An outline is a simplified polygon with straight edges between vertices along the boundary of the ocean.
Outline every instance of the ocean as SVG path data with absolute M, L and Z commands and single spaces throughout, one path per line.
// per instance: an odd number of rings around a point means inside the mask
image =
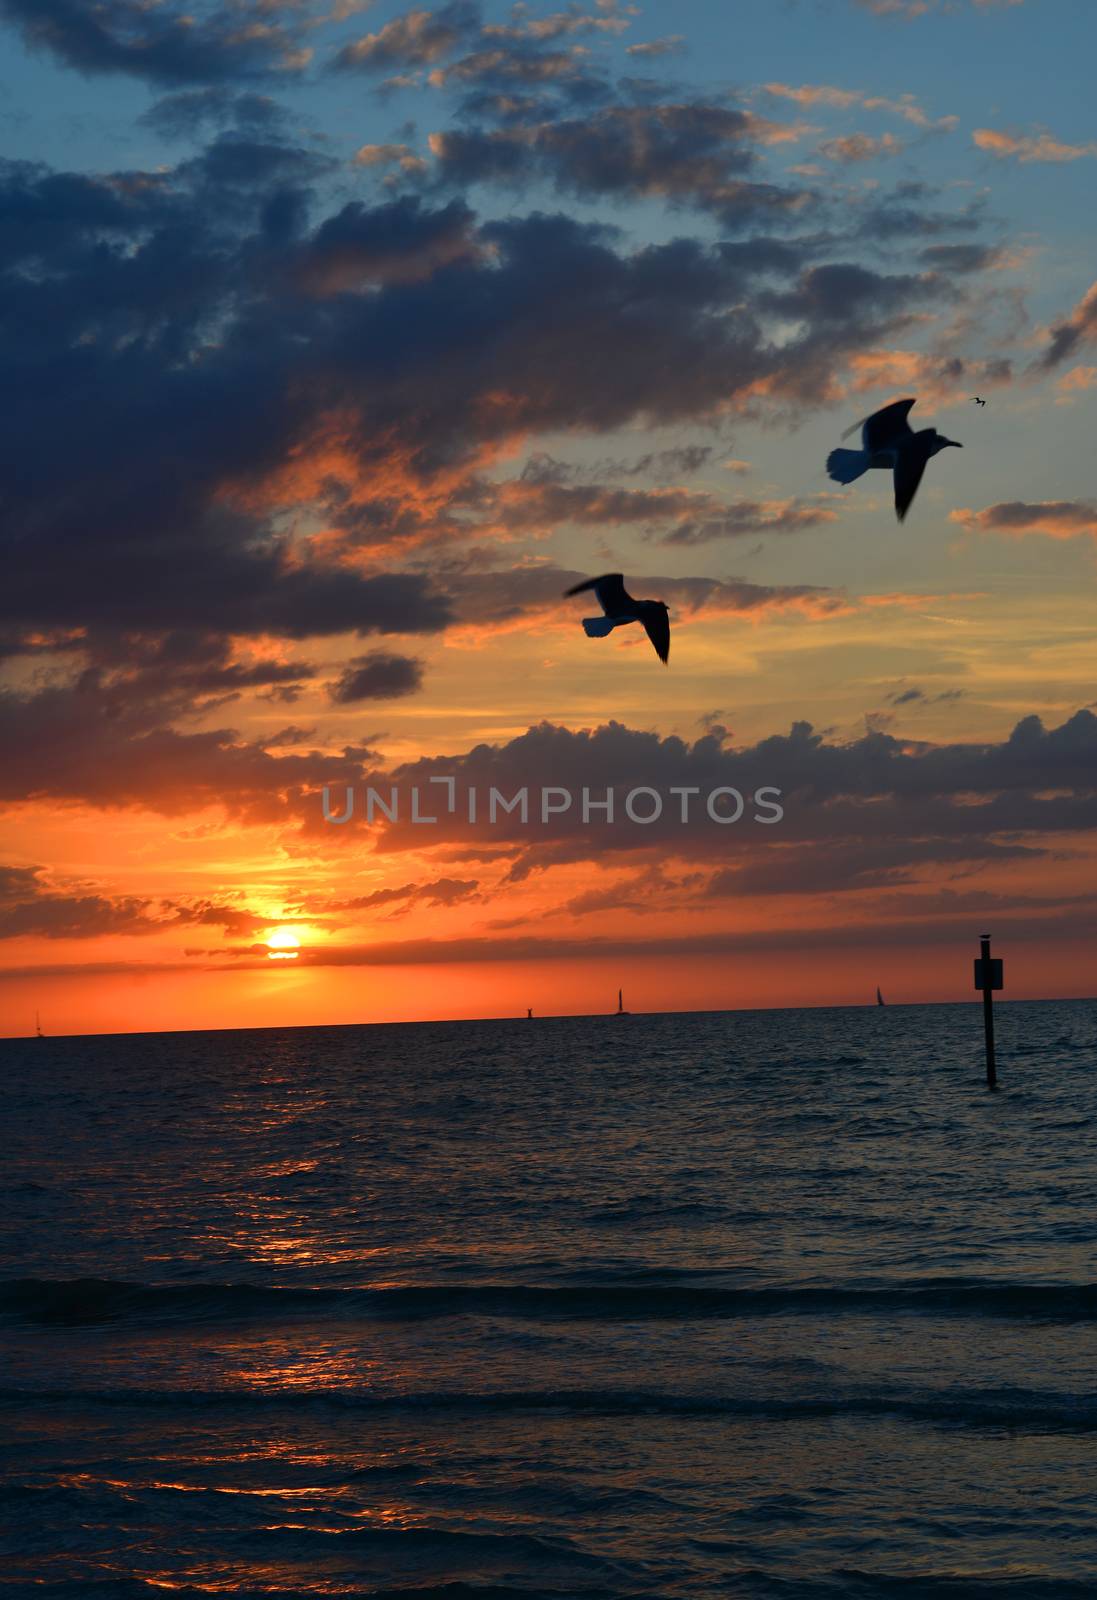
M 0 1189 L 0 1426 L 3 1432 L 0 1597 L 410 1596 L 470 1600 L 756 1597 L 1065 1597 L 1097 1594 L 1097 1001 L 999 1005 L 999 1094 L 985 1092 L 979 1004 L 137 1035 L 0 1042 L 4 1134 Z

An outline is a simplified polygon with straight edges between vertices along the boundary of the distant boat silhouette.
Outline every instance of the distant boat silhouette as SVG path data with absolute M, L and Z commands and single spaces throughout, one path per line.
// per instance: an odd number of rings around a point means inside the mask
M 877 986 L 876 993 L 876 1003 L 878 1007 L 884 1006 L 885 1004 L 879 985 Z
M 45 1036 L 42 1031 L 40 1024 L 40 1016 L 38 1011 L 36 1011 L 36 1038 L 44 1038 Z
M 527 1019 L 533 1019 L 533 1012 L 532 1008 L 527 1008 Z
M 630 1015 L 623 1007 L 623 991 L 619 988 L 618 995 L 618 1006 L 615 1015 L 622 1016 Z

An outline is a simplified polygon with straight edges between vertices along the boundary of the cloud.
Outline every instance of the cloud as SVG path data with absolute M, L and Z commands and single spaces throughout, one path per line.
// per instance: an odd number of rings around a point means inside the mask
M 149 901 L 130 897 L 110 897 L 97 892 L 68 892 L 51 888 L 42 877 L 44 868 L 26 868 L 0 865 L 0 939 L 34 936 L 52 939 L 87 939 L 109 934 L 136 934 L 157 931 L 157 922 L 149 915 Z
M 136 632 L 200 629 L 293 636 L 441 631 L 453 616 L 427 573 L 376 569 L 358 552 L 469 536 L 460 507 L 474 504 L 478 474 L 526 437 L 555 429 L 579 434 L 707 420 L 769 400 L 807 405 L 824 398 L 849 352 L 904 321 L 912 305 L 943 292 L 934 282 L 833 265 L 807 274 L 789 295 L 768 294 L 774 317 L 796 316 L 799 331 L 775 343 L 750 305 L 752 286 L 795 272 L 801 256 L 793 244 L 708 245 L 686 238 L 632 250 L 603 227 L 545 214 L 480 223 L 460 199 L 438 207 L 408 196 L 371 206 L 355 201 L 311 223 L 326 165 L 284 142 L 224 134 L 173 170 L 90 177 L 14 163 L 0 169 L 0 235 L 9 269 L 0 277 L 7 376 L 21 396 L 0 440 L 8 544 L 19 552 L 0 599 L 0 628 L 29 630 L 97 626 Z M 330 519 L 324 537 L 296 533 L 294 514 Z M 57 472 L 56 440 L 64 440 L 64 472 Z
M 360 167 L 385 169 L 397 168 L 399 175 L 405 177 L 423 174 L 428 170 L 428 162 L 406 143 L 363 144 L 355 153 L 354 164 Z
M 832 903 L 837 895 L 863 906 L 862 936 L 869 942 L 935 927 L 940 935 L 986 910 L 983 872 L 1067 858 L 1093 830 L 1097 789 L 1097 717 L 1083 710 L 1054 728 L 1027 716 L 1000 742 L 919 744 L 876 729 L 850 741 L 834 741 L 801 721 L 782 734 L 735 747 L 721 726 L 691 742 L 610 723 L 588 731 L 543 724 L 512 740 L 386 768 L 367 754 L 260 762 L 254 749 L 235 741 L 235 787 L 230 781 L 230 743 L 222 734 L 206 752 L 226 764 L 214 773 L 239 815 L 307 832 L 310 850 L 372 847 L 372 871 L 401 855 L 484 862 L 474 878 L 427 872 L 359 892 L 286 894 L 289 916 L 339 929 L 372 916 L 511 898 L 530 877 L 585 863 L 605 874 L 576 898 L 572 874 L 558 903 L 541 892 L 534 941 L 557 939 L 549 921 L 626 910 L 656 874 L 668 922 L 659 949 L 688 954 L 692 938 L 670 914 L 698 912 L 734 897 L 749 929 L 780 944 L 795 939 L 749 909 L 748 902 L 797 896 L 817 903 L 795 921 L 808 945 L 825 931 L 852 940 L 851 925 L 837 926 Z M 128 903 L 95 889 L 40 884 L 31 868 L 0 873 L 0 924 L 17 934 L 51 928 L 142 932 L 208 924 L 244 938 L 282 918 L 255 917 L 245 904 L 201 900 Z M 506 794 L 544 786 L 589 790 L 596 799 L 643 785 L 668 796 L 663 816 L 647 827 L 584 820 L 577 804 L 542 829 L 503 812 L 490 830 L 467 821 L 465 789 Z M 374 941 L 317 948 L 301 959 L 321 964 L 397 960 L 492 959 L 528 948 L 520 932 L 524 907 L 503 938 L 414 941 L 386 951 Z M 165 809 L 196 797 L 193 769 L 185 795 L 176 790 L 181 771 L 164 764 L 164 747 L 131 726 L 116 730 L 111 748 L 93 734 L 103 760 L 120 766 L 122 781 L 112 800 L 122 804 L 133 774 L 145 775 L 141 803 Z M 57 716 L 41 699 L 21 732 L 44 718 L 48 726 L 28 765 L 41 793 L 73 793 L 73 779 L 101 775 L 75 737 L 80 719 L 73 718 L 60 740 Z M 772 829 L 714 825 L 697 799 L 683 823 L 672 786 L 701 792 L 728 785 L 749 797 L 762 785 L 779 788 L 785 817 Z M 319 814 L 318 784 L 330 783 L 337 804 L 345 785 L 400 788 L 405 810 L 396 824 L 325 826 Z M 1082 904 L 1003 890 L 996 878 L 994 904 L 1035 926 L 1043 908 L 1048 932 L 1078 916 Z M 406 818 L 408 790 L 415 783 L 430 799 L 431 828 L 416 827 Z M 246 944 L 228 952 L 232 960 L 266 959 L 266 946 Z M 454 779 L 456 801 L 452 810 L 433 777 Z M 88 905 L 33 905 L 43 894 Z M 704 940 L 748 937 L 709 928 Z M 891 701 L 909 703 L 910 688 L 895 690 Z M 975 883 L 968 893 L 951 889 L 958 878 Z M 618 869 L 640 874 L 636 882 L 611 876 Z
M 104 894 L 95 885 L 50 882 L 43 867 L 0 866 L 0 939 L 31 937 L 88 940 L 110 935 L 146 936 L 192 925 L 219 926 L 231 937 L 249 935 L 285 920 L 260 916 L 240 906 L 223 905 L 206 900 L 178 902 Z
M 289 117 L 284 107 L 267 95 L 254 92 L 241 92 L 223 85 L 185 90 L 162 96 L 137 120 L 164 138 L 176 140 L 193 139 L 209 129 L 232 129 L 250 137 L 279 135 L 287 128 Z
M 683 518 L 675 527 L 661 536 L 660 542 L 667 545 L 694 545 L 710 543 L 722 539 L 774 533 L 797 533 L 838 521 L 838 513 L 829 507 L 792 498 L 759 501 L 739 500 L 725 504 L 714 514 Z
M 1034 533 L 1057 539 L 1068 539 L 1087 535 L 1097 539 L 1097 503 L 1089 501 L 1048 501 L 1035 503 L 1017 502 L 999 503 L 978 511 L 961 507 L 950 513 L 950 519 L 970 532 L 999 533 L 1015 537 Z
M 744 748 L 730 747 L 715 733 L 692 742 L 633 730 L 614 722 L 586 731 L 543 724 L 502 745 L 479 745 L 464 755 L 426 758 L 369 776 L 380 792 L 416 785 L 439 800 L 438 822 L 430 829 L 430 846 L 511 848 L 510 882 L 559 865 L 640 855 L 743 866 L 749 837 L 748 857 L 812 843 L 819 851 L 892 841 L 894 860 L 925 861 L 937 847 L 940 861 L 978 860 L 986 844 L 1048 848 L 1041 835 L 1092 830 L 1097 779 L 1097 716 L 1081 710 L 1057 728 L 1047 729 L 1037 717 L 1026 717 L 1001 743 L 917 745 L 876 730 L 848 743 L 831 743 L 805 722 Z M 661 816 L 647 827 L 583 817 L 579 797 L 584 787 L 599 799 L 612 786 L 621 802 L 631 788 L 651 787 L 669 797 L 673 786 L 696 788 L 702 796 L 727 785 L 747 797 L 770 785 L 781 790 L 785 817 L 776 827 L 714 825 L 699 801 L 682 824 L 679 801 L 668 799 Z M 465 790 L 475 788 L 483 798 L 493 786 L 505 795 L 552 786 L 568 789 L 577 797 L 570 809 L 535 829 L 502 812 L 490 829 L 468 820 Z M 394 823 L 375 822 L 369 833 L 381 854 L 424 849 L 426 831 L 404 816 Z M 362 827 L 353 822 L 334 830 L 314 814 L 309 832 L 362 839 Z M 455 808 L 448 812 L 432 777 L 454 779 Z
M 166 86 L 223 82 L 299 72 L 307 63 L 310 53 L 303 45 L 300 22 L 292 5 L 280 6 L 268 0 L 196 0 L 184 5 L 178 0 L 163 0 L 154 6 L 143 0 L 98 0 L 91 6 L 84 0 L 0 0 L 0 14 L 19 29 L 30 47 L 47 51 L 84 74 L 126 74 Z
M 1024 163 L 1066 163 L 1097 155 L 1097 142 L 1074 145 L 1066 143 L 1045 132 L 1035 135 L 1014 135 L 981 127 L 973 132 L 973 142 L 979 149 L 1001 158 L 1012 158 Z
M 1070 404 L 1076 398 L 1097 387 L 1097 366 L 1076 366 L 1058 380 L 1056 387 L 1058 393 L 1057 404 Z
M 656 59 L 679 55 L 685 53 L 686 43 L 683 35 L 671 35 L 649 41 L 635 43 L 626 47 L 626 54 L 635 59 Z
M 845 322 L 860 322 L 876 316 L 887 316 L 921 301 L 948 301 L 954 293 L 947 280 L 932 272 L 917 277 L 909 275 L 881 275 L 856 263 L 832 263 L 808 269 L 792 290 L 767 292 L 759 296 L 759 305 L 782 316 L 824 325 Z
M 1046 370 L 1059 365 L 1081 347 L 1097 340 L 1097 282 L 1095 282 L 1068 316 L 1052 326 L 1048 348 L 1041 359 L 1040 365 Z
M 656 197 L 709 211 L 731 228 L 761 219 L 795 218 L 811 200 L 807 192 L 748 177 L 756 162 L 756 145 L 775 138 L 779 129 L 750 113 L 718 105 L 684 102 L 634 106 L 613 105 L 582 117 L 561 118 L 494 129 L 452 129 L 430 137 L 439 181 L 447 184 L 498 183 L 521 187 L 539 178 L 549 181 L 560 191 L 584 197 L 606 196 L 623 200 Z
M 848 164 L 899 155 L 905 147 L 891 134 L 874 137 L 862 134 L 852 134 L 829 139 L 821 143 L 818 148 L 820 154 L 830 160 Z
M 227 726 L 190 731 L 179 726 L 189 705 L 188 691 L 137 694 L 124 673 L 117 681 L 90 670 L 68 683 L 33 689 L 30 693 L 0 692 L 0 744 L 9 754 L 0 770 L 0 802 L 43 801 L 140 810 L 167 816 L 185 816 L 212 806 L 244 823 L 274 823 L 294 829 L 305 812 L 306 795 L 315 784 L 359 782 L 369 752 L 358 749 L 331 756 L 314 750 L 274 755 L 262 740 L 248 739 Z
M 393 699 L 416 693 L 422 684 L 422 663 L 412 658 L 380 652 L 374 652 L 351 660 L 331 688 L 331 698 L 338 704 L 351 704 L 367 700 Z
M 958 125 L 959 119 L 953 115 L 934 119 L 924 109 L 914 95 L 908 94 L 893 98 L 827 85 L 802 85 L 798 87 L 774 81 L 763 86 L 766 93 L 776 98 L 788 99 L 803 107 L 844 110 L 859 107 L 871 112 L 882 112 L 896 116 L 921 129 L 929 131 L 950 131 Z
M 1000 270 L 1017 265 L 1017 255 L 1003 247 L 971 243 L 958 243 L 928 246 L 921 251 L 919 258 L 924 265 L 934 271 L 962 275 Z
M 793 532 L 837 521 L 837 513 L 828 505 L 801 499 L 727 500 L 708 491 L 669 485 L 641 488 L 602 482 L 576 482 L 564 464 L 542 456 L 528 463 L 520 477 L 478 485 L 475 499 L 470 495 L 466 506 L 470 524 L 480 534 L 513 537 L 519 535 L 546 536 L 561 525 L 608 528 L 633 527 L 664 544 L 696 544 L 766 532 Z M 664 452 L 635 464 L 630 471 L 662 470 L 701 465 L 694 452 Z
M 319 913 L 327 917 L 342 916 L 349 912 L 370 911 L 389 906 L 396 907 L 395 915 L 403 915 L 417 904 L 435 909 L 478 900 L 479 880 L 442 877 L 426 882 L 387 887 L 362 895 L 349 898 L 330 898 L 323 895 L 305 896 L 301 907 L 311 915 Z
M 307 294 L 330 296 L 383 284 L 398 284 L 427 279 L 447 265 L 478 253 L 473 234 L 473 213 L 459 200 L 437 210 L 425 210 L 416 197 L 404 196 L 386 205 L 369 207 L 360 202 L 350 202 L 324 221 L 293 255 L 286 268 Z
M 477 33 L 480 26 L 480 8 L 466 0 L 451 0 L 448 4 L 432 9 L 413 9 L 391 20 L 381 29 L 346 45 L 335 56 L 333 64 L 337 70 L 348 71 L 385 72 L 431 65 L 453 53 Z
M 573 0 L 565 9 L 539 18 L 532 15 L 527 5 L 516 6 L 511 14 L 518 20 L 509 24 L 494 24 L 483 27 L 483 37 L 512 40 L 534 39 L 544 42 L 575 34 L 598 33 L 616 35 L 627 30 L 639 9 L 630 5 L 621 6 L 617 0 L 596 0 L 596 11 L 585 10 Z
M 857 4 L 875 15 L 910 20 L 941 10 L 955 9 L 950 0 L 856 0 Z M 1022 5 L 1025 0 L 969 0 L 976 11 L 986 11 Z

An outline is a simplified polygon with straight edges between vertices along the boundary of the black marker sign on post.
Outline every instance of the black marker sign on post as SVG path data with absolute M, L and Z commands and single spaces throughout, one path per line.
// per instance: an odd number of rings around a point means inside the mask
M 993 1090 L 997 1088 L 993 1017 L 993 992 L 1004 988 L 1003 963 L 1000 958 L 990 958 L 990 935 L 982 935 L 981 940 L 981 956 L 974 961 L 975 988 L 982 991 L 983 1001 L 987 1080 L 988 1089 Z

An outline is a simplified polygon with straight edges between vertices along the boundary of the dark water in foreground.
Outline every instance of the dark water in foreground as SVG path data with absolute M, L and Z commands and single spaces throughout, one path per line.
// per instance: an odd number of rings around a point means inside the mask
M 418 1595 L 463 1600 L 538 1597 L 1063 1597 L 1097 1594 L 1097 1116 L 1097 1002 L 1001 1006 L 1001 1094 L 982 1090 L 980 1011 L 954 1006 L 143 1036 L 0 1044 L 4 1142 L 0 1197 L 0 1426 L 8 1442 L 0 1482 L 0 1596 Z

